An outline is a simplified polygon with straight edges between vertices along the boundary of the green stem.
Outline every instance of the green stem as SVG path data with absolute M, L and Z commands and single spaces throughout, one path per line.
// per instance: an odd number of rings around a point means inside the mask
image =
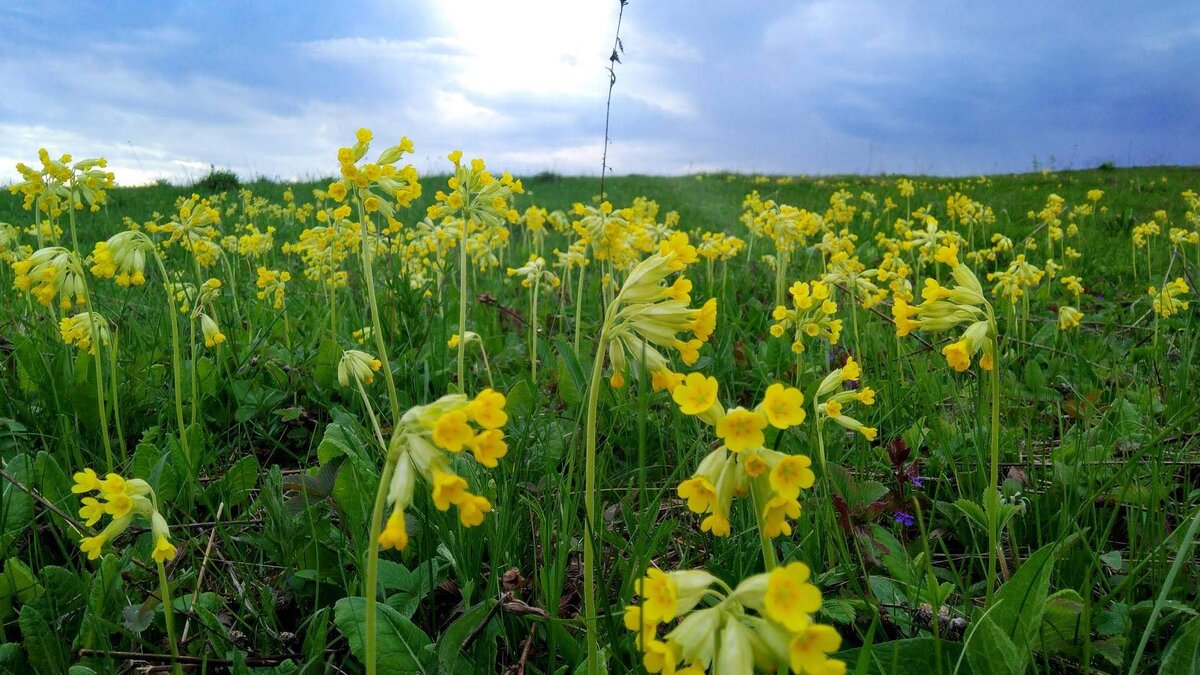
M 586 259 L 580 267 L 577 289 L 575 299 L 574 339 L 573 344 L 576 357 L 578 359 L 580 355 L 581 333 L 581 322 L 583 299 L 584 284 L 587 268 Z
M 385 342 L 381 326 L 381 322 L 374 284 L 367 213 L 360 197 L 358 202 L 362 233 L 362 242 L 361 253 L 364 276 L 364 283 L 366 287 L 372 324 L 373 333 L 378 357 L 381 361 L 389 396 L 393 422 L 398 423 L 400 416 L 399 402 Z
M 595 675 L 599 672 L 597 622 L 594 573 L 595 561 L 594 539 L 596 518 L 596 422 L 599 392 L 601 385 L 603 364 L 609 340 L 607 316 L 602 329 L 593 364 L 588 393 L 585 434 L 586 443 L 585 456 L 585 492 L 584 497 L 585 519 L 584 554 L 584 607 L 587 635 L 587 675 Z
M 770 572 L 779 565 L 773 545 L 764 528 L 765 524 L 764 510 L 766 505 L 763 498 L 759 477 L 749 479 L 752 500 L 762 552 L 765 572 Z
M 1000 359 L 997 327 L 993 316 L 989 314 L 993 335 L 992 340 L 993 360 L 991 372 L 991 386 L 992 384 L 989 455 L 990 462 L 988 490 L 996 490 L 999 479 L 999 414 L 1000 392 L 999 359 Z M 989 542 L 988 559 L 988 574 L 985 595 L 985 607 L 990 606 L 996 578 L 996 573 L 998 538 L 997 528 L 989 522 L 988 533 Z
M 82 256 L 78 244 L 74 203 L 75 195 L 72 190 L 71 202 L 68 206 L 68 210 L 72 241 L 76 262 L 81 266 L 79 278 L 82 281 L 90 332 L 96 381 L 97 402 L 101 435 L 109 469 L 114 469 L 113 457 L 109 432 L 105 401 L 105 392 L 103 370 L 103 343 L 97 330 L 90 289 L 87 283 L 87 278 L 82 269 Z
M 192 460 L 187 438 L 183 408 L 181 343 L 178 326 L 175 296 L 169 285 L 169 279 L 165 265 L 158 252 L 154 251 L 154 259 L 158 266 L 163 279 L 163 285 L 169 301 L 172 344 L 172 364 L 175 394 L 175 404 L 180 444 L 190 467 Z
M 539 278 L 535 279 L 532 290 L 531 303 L 530 326 L 529 325 L 530 338 L 529 353 L 531 365 L 531 382 L 536 390 L 537 382 L 537 371 L 538 351 L 537 347 L 538 305 L 538 294 L 540 283 L 540 273 Z
M 174 675 L 182 675 L 182 670 L 179 661 L 178 645 L 175 636 L 173 609 L 165 567 L 161 561 L 157 563 L 161 598 L 163 606 L 167 634 L 173 659 L 172 663 Z
M 376 492 L 372 513 L 367 553 L 366 576 L 364 589 L 366 620 L 364 645 L 366 666 L 368 675 L 374 675 L 377 666 L 376 623 L 377 616 L 378 542 L 382 527 L 382 515 L 396 462 L 389 451 L 369 398 L 361 382 L 356 380 L 356 386 L 367 412 L 375 436 L 385 454 L 385 463 Z
M 114 325 L 111 333 L 113 344 L 109 352 L 111 377 L 110 386 L 114 423 L 122 456 L 123 462 L 128 462 L 127 446 L 124 435 L 119 406 L 118 385 L 118 346 L 119 332 Z
M 464 376 L 465 370 L 465 350 L 466 336 L 468 280 L 466 238 L 468 223 L 465 211 L 464 212 L 461 227 L 459 246 L 460 250 L 459 270 L 460 274 L 459 301 L 459 339 L 457 357 L 457 381 L 460 392 L 465 393 L 466 389 Z

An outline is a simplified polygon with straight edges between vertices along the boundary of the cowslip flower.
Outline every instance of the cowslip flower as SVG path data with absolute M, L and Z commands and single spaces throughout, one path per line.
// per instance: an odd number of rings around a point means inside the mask
M 71 489 L 74 494 L 87 495 L 97 492 L 98 498 L 91 496 L 82 497 L 79 515 L 89 527 L 108 517 L 112 520 L 100 533 L 80 539 L 80 550 L 91 560 L 97 559 L 103 553 L 103 547 L 125 531 L 137 516 L 149 520 L 154 546 L 150 555 L 157 564 L 176 557 L 177 549 L 170 539 L 169 527 L 159 511 L 154 491 L 146 481 L 137 478 L 127 479 L 116 473 L 109 473 L 102 480 L 93 469 L 87 468 L 74 474 L 74 484 Z
M 830 286 L 822 281 L 795 282 L 789 290 L 793 306 L 778 305 L 771 314 L 776 323 L 771 326 L 770 332 L 773 337 L 783 337 L 790 329 L 793 339 L 791 348 L 794 353 L 802 353 L 805 349 L 804 339 L 822 338 L 831 344 L 837 344 L 842 330 L 842 321 L 833 317 L 839 307 L 830 296 Z
M 846 414 L 846 408 L 852 404 L 873 405 L 875 400 L 875 391 L 868 387 L 860 385 L 852 389 L 843 389 L 844 383 L 857 383 L 861 376 L 861 366 L 851 357 L 847 357 L 846 363 L 841 367 L 829 373 L 821 382 L 814 397 L 814 408 L 817 414 L 817 423 L 822 424 L 827 420 L 833 421 L 844 428 L 862 434 L 867 440 L 873 441 L 878 433 L 876 428 L 866 426 L 858 420 Z
M 1189 294 L 1190 290 L 1185 280 L 1180 277 L 1165 284 L 1161 290 L 1153 286 L 1148 288 L 1148 293 L 1153 299 L 1153 308 L 1158 315 L 1165 318 L 1172 316 L 1183 310 L 1189 309 L 1189 301 L 1181 299 Z
M 81 350 L 95 355 L 97 341 L 107 347 L 110 343 L 110 329 L 108 321 L 98 313 L 82 312 L 73 316 L 61 318 L 59 325 L 61 337 L 64 343 L 75 346 Z
M 690 373 L 673 389 L 672 396 L 682 413 L 694 416 L 713 427 L 722 445 L 704 457 L 693 474 L 677 486 L 677 493 L 693 513 L 705 516 L 700 528 L 717 536 L 727 536 L 731 533 L 730 514 L 732 497 L 748 493 L 752 481 L 761 486 L 765 496 L 754 507 L 767 537 L 792 533 L 787 521 L 797 519 L 800 514 L 799 494 L 814 484 L 815 476 L 809 468 L 811 460 L 803 455 L 788 455 L 765 447 L 765 429 L 769 426 L 782 431 L 802 423 L 806 417 L 803 394 L 797 389 L 777 383 L 769 386 L 761 402 L 753 410 L 739 407 L 727 411 L 719 400 L 717 380 L 698 373 Z
M 986 370 L 991 370 L 995 360 L 994 345 L 997 333 L 992 307 L 985 297 L 979 280 L 967 266 L 959 261 L 957 245 L 942 246 L 935 254 L 936 260 L 950 266 L 955 283 L 954 287 L 943 287 L 934 278 L 926 279 L 922 292 L 923 302 L 913 306 L 899 297 L 894 300 L 892 310 L 897 336 L 902 337 L 919 328 L 932 332 L 942 332 L 964 324 L 968 325 L 959 339 L 945 346 L 942 351 L 949 365 L 960 373 L 968 368 L 974 355 L 982 353 L 979 363 Z
M 486 388 L 472 399 L 460 394 L 447 395 L 430 404 L 412 408 L 403 415 L 393 434 L 388 450 L 387 489 L 385 504 L 391 510 L 377 542 L 382 548 L 404 549 L 409 542 L 404 513 L 412 504 L 418 477 L 429 487 L 434 507 L 443 512 L 456 507 L 461 525 L 471 527 L 481 524 L 493 506 L 486 497 L 471 493 L 469 483 L 453 469 L 458 456 L 469 453 L 479 465 L 493 469 L 508 452 L 502 429 L 508 420 L 505 395 Z
M 698 308 L 690 308 L 692 283 L 681 275 L 668 285 L 666 278 L 699 260 L 695 247 L 689 244 L 687 234 L 675 233 L 659 244 L 657 251 L 633 267 L 617 295 L 607 309 L 601 343 L 606 344 L 615 375 L 609 381 L 614 386 L 621 386 L 630 361 L 643 364 L 645 372 L 651 375 L 655 390 L 672 387 L 679 381 L 659 348 L 676 350 L 685 364 L 690 365 L 698 361 L 700 349 L 708 342 L 715 330 L 717 321 L 717 302 L 714 297 Z M 680 337 L 681 333 L 691 333 L 691 338 Z
M 732 589 L 704 570 L 682 570 L 666 572 L 652 567 L 634 586 L 640 601 L 625 607 L 624 626 L 636 635 L 636 644 L 647 672 L 698 675 L 710 673 L 751 675 L 755 671 L 820 675 L 845 673 L 845 663 L 828 657 L 840 647 L 841 639 L 833 627 L 816 623 L 814 616 L 823 603 L 820 590 L 811 582 L 808 566 L 797 562 L 749 577 Z M 659 627 L 674 623 L 660 635 Z

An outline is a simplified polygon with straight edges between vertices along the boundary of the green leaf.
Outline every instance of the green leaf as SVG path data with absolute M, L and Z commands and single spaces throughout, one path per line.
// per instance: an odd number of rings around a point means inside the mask
M 121 560 L 117 556 L 109 555 L 102 558 L 89 583 L 87 605 L 80 632 L 75 641 L 75 648 L 97 648 L 110 646 L 107 643 L 112 630 L 115 626 L 109 617 L 114 616 L 120 601 L 120 590 L 122 586 L 121 569 Z
M 857 648 L 842 651 L 831 655 L 853 668 L 858 664 L 855 672 L 880 673 L 887 673 L 891 675 L 931 675 L 937 663 L 937 641 L 931 637 L 923 637 L 872 644 L 869 649 Z M 951 672 L 962 651 L 962 645 L 957 643 L 941 641 L 942 672 Z M 968 675 L 972 672 L 967 663 L 957 670 L 959 675 Z
M 1030 556 L 1020 567 L 1010 580 L 999 589 L 993 599 L 993 606 L 987 616 L 1006 637 L 1010 637 L 1023 661 L 1030 655 L 1035 637 L 1041 625 L 1047 602 L 1050 578 L 1058 548 L 1057 542 L 1043 547 Z
M 338 347 L 337 343 L 328 336 L 324 336 L 321 340 L 317 351 L 313 376 L 318 387 L 322 389 L 334 389 L 337 385 L 337 368 L 341 355 L 342 350 Z
M 1167 647 L 1159 671 L 1160 675 L 1200 675 L 1200 616 L 1186 623 Z
M 33 521 L 34 516 L 32 496 L 5 479 L 0 490 L 0 557 L 7 553 L 10 545 Z M 31 483 L 33 464 L 28 455 L 21 454 L 9 461 L 6 468 L 7 473 L 15 480 L 28 487 Z
M 218 500 L 222 500 L 230 507 L 241 506 L 247 501 L 252 490 L 256 487 L 260 469 L 259 463 L 255 455 L 247 455 L 238 460 L 225 474 L 216 486 L 220 488 L 219 494 L 213 496 Z
M 407 618 L 381 602 L 377 607 L 376 642 L 378 671 L 382 673 L 432 673 L 431 642 L 427 635 Z M 352 654 L 361 662 L 365 659 L 365 628 L 366 622 L 365 597 L 348 597 L 338 600 L 334 607 L 335 623 L 340 631 L 346 636 Z
M 31 569 L 19 560 L 15 558 L 10 558 L 5 562 L 3 573 L 0 577 L 0 623 L 6 623 L 12 616 L 14 599 L 23 603 L 27 603 L 39 596 L 45 591 L 37 581 Z
M 974 671 L 999 675 L 1021 675 L 1025 672 L 1027 659 L 1009 637 L 1001 626 L 994 621 L 990 613 L 977 620 L 974 629 L 965 646 L 967 660 Z M 1002 606 L 997 604 L 992 614 Z
M 1034 647 L 1037 651 L 1051 653 L 1074 653 L 1074 648 L 1078 640 L 1084 603 L 1083 599 L 1075 589 L 1065 589 L 1049 596 L 1046 602 L 1046 609 L 1042 619 L 1041 629 L 1036 638 Z
M 465 640 L 482 627 L 489 616 L 494 602 L 481 602 L 465 612 L 449 626 L 438 641 L 438 675 L 451 675 L 458 672 L 478 672 L 470 657 L 463 654 Z M 468 670 L 462 671 L 462 667 L 468 667 Z
M 25 605 L 20 611 L 19 622 L 24 644 L 29 660 L 35 671 L 43 673 L 61 673 L 67 671 L 67 656 L 64 650 L 64 643 L 55 636 L 47 620 L 32 605 Z

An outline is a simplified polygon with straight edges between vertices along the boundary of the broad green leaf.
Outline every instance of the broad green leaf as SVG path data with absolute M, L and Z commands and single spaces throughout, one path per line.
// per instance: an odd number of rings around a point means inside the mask
M 1161 666 L 1159 671 L 1160 675 L 1200 675 L 1200 616 L 1186 623 L 1169 644 L 1164 654 Z
M 938 645 L 933 637 L 923 637 L 872 644 L 869 649 L 857 648 L 842 651 L 831 655 L 847 664 L 849 672 L 886 673 L 890 675 L 930 675 L 936 671 Z M 962 644 L 942 640 L 941 645 L 942 672 L 951 673 L 962 651 Z M 973 671 L 965 661 L 958 671 L 959 675 L 969 675 Z
M 990 614 L 986 614 L 977 620 L 965 646 L 966 658 L 975 672 L 999 675 L 1020 675 L 1025 672 L 1027 660 L 1002 627 L 993 620 Z M 996 610 L 1002 605 L 997 604 Z
M 410 620 L 383 603 L 378 603 L 376 632 L 377 660 L 378 672 L 392 674 L 433 673 L 431 646 L 428 636 Z M 366 622 L 365 599 L 361 597 L 349 597 L 338 600 L 334 607 L 335 623 L 340 631 L 346 636 L 352 654 L 361 662 L 365 659 L 365 628 Z
M 1002 586 L 993 597 L 993 606 L 987 616 L 1005 636 L 1009 636 L 1023 660 L 1027 659 L 1032 650 L 1034 639 L 1042 623 L 1042 618 L 1046 608 L 1050 578 L 1058 548 L 1056 542 L 1043 547 L 1030 556 L 1018 569 L 1011 579 Z
M 465 612 L 449 626 L 438 640 L 438 675 L 450 675 L 460 672 L 474 672 L 475 668 L 469 655 L 463 653 L 466 639 L 483 627 L 491 612 L 494 602 L 481 602 Z
M 19 623 L 25 649 L 31 666 L 39 673 L 63 673 L 68 669 L 67 656 L 64 648 L 66 643 L 56 636 L 44 616 L 31 605 L 26 605 L 20 610 Z

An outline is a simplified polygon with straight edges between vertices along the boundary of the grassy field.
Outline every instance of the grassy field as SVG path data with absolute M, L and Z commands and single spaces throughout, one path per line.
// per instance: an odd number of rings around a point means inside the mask
M 460 179 L 468 201 L 456 213 L 446 175 L 421 177 L 422 194 L 394 211 L 395 227 L 372 210 L 376 246 L 362 246 L 359 204 L 340 219 L 319 184 L 250 183 L 250 195 L 167 185 L 112 189 L 94 212 L 64 213 L 44 238 L 84 258 L 88 306 L 110 326 L 98 356 L 64 342 L 63 311 L 20 289 L 21 264 L 39 245 L 20 194 L 0 193 L 0 222 L 14 225 L 0 245 L 0 436 L 4 483 L 0 512 L 0 669 L 16 672 L 125 672 L 146 664 L 205 672 L 362 673 L 373 649 L 381 673 L 586 673 L 591 635 L 599 672 L 671 671 L 696 663 L 712 674 L 790 665 L 794 672 L 839 672 L 826 653 L 855 673 L 1191 672 L 1200 651 L 1200 568 L 1194 543 L 1200 526 L 1194 307 L 1161 317 L 1148 290 L 1179 278 L 1194 290 L 1199 247 L 1169 230 L 1200 227 L 1182 193 L 1200 188 L 1200 169 L 1157 167 L 952 179 L 912 176 L 913 194 L 902 196 L 897 177 L 616 176 L 604 184 L 620 226 L 599 207 L 599 179 L 544 174 L 523 179 L 523 192 L 501 196 L 502 208 L 562 210 L 564 228 L 532 233 L 526 220 L 476 224 L 494 205 Z M 691 280 L 690 308 L 716 297 L 717 321 L 691 364 L 684 348 L 658 343 L 672 371 L 715 378 L 723 411 L 715 418 L 680 411 L 693 380 L 670 392 L 651 386 L 647 352 L 595 359 L 598 345 L 646 326 L 609 320 L 605 305 L 633 300 L 620 289 L 643 258 L 677 261 L 657 246 L 675 232 L 735 235 L 744 247 L 673 271 Z M 408 545 L 373 554 L 383 518 L 393 525 L 375 496 L 420 425 L 434 429 L 437 457 L 491 507 L 477 526 L 422 473 L 402 516 Z M 446 409 L 403 414 L 458 390 L 472 397 L 487 387 L 505 394 L 507 451 L 493 468 L 445 438 Z M 647 569 L 704 569 L 717 579 L 697 609 L 679 604 L 680 616 L 712 606 L 725 629 L 673 634 L 675 611 L 639 632 L 622 620 L 630 604 L 652 615 Z M 78 542 L 121 515 L 116 505 L 92 528 L 71 477 L 86 467 L 146 481 L 131 525 L 90 561 Z M 917 306 L 927 278 L 951 288 L 961 275 L 939 249 L 957 241 L 956 260 L 984 285 L 969 321 L 897 335 L 897 296 Z M 735 458 L 763 457 L 772 468 L 781 455 L 811 457 L 815 483 L 801 491 L 786 534 L 764 535 L 762 490 L 782 491 Z M 727 487 L 729 534 L 717 537 L 679 494 L 704 457 L 727 446 L 743 480 Z M 792 284 L 827 279 L 841 337 L 771 337 L 777 304 L 793 307 Z M 802 392 L 806 417 L 733 449 L 735 407 L 752 416 L 774 382 Z M 772 585 L 797 569 L 804 562 L 823 600 L 785 630 L 775 585 L 765 596 L 721 591 L 766 572 Z M 93 268 L 94 246 L 131 226 L 146 234 L 144 283 L 123 287 Z M 1018 253 L 1042 274 L 1014 301 L 993 288 Z M 960 372 L 943 350 L 977 322 L 989 337 Z M 777 212 L 785 204 L 814 213 L 813 230 L 787 245 Z M 547 258 L 534 290 L 510 273 L 537 251 Z M 317 255 L 301 232 L 344 219 Z M 961 192 L 981 215 L 971 223 L 948 211 L 947 199 Z M 441 235 L 417 228 L 431 206 L 452 219 Z M 554 253 L 574 245 L 590 265 L 563 269 Z M 258 268 L 291 274 L 278 301 Z M 470 256 L 464 269 L 457 239 L 472 207 Z M 174 556 L 154 555 L 162 533 L 150 510 L 167 522 Z M 219 222 L 195 223 L 208 206 L 182 202 L 194 192 L 211 201 Z M 595 478 L 595 526 L 587 530 L 588 476 Z M 1136 248 L 1132 233 L 1153 221 L 1161 231 Z M 878 277 L 892 250 L 906 271 Z M 751 192 L 773 203 L 744 218 Z M 1062 211 L 1039 218 L 1052 193 L 1065 200 Z M 462 364 L 450 338 L 471 330 Z M 1063 305 L 1083 312 L 1076 326 L 1061 324 Z M 469 436 L 481 438 L 486 427 L 471 407 Z M 839 395 L 851 424 L 822 403 Z M 817 624 L 834 628 L 838 644 L 818 639 Z M 838 278 L 838 250 L 854 272 Z M 860 278 L 880 291 L 850 292 Z M 365 354 L 357 372 L 344 353 Z M 115 487 L 96 485 L 111 505 Z M 653 661 L 664 644 L 669 666 Z

